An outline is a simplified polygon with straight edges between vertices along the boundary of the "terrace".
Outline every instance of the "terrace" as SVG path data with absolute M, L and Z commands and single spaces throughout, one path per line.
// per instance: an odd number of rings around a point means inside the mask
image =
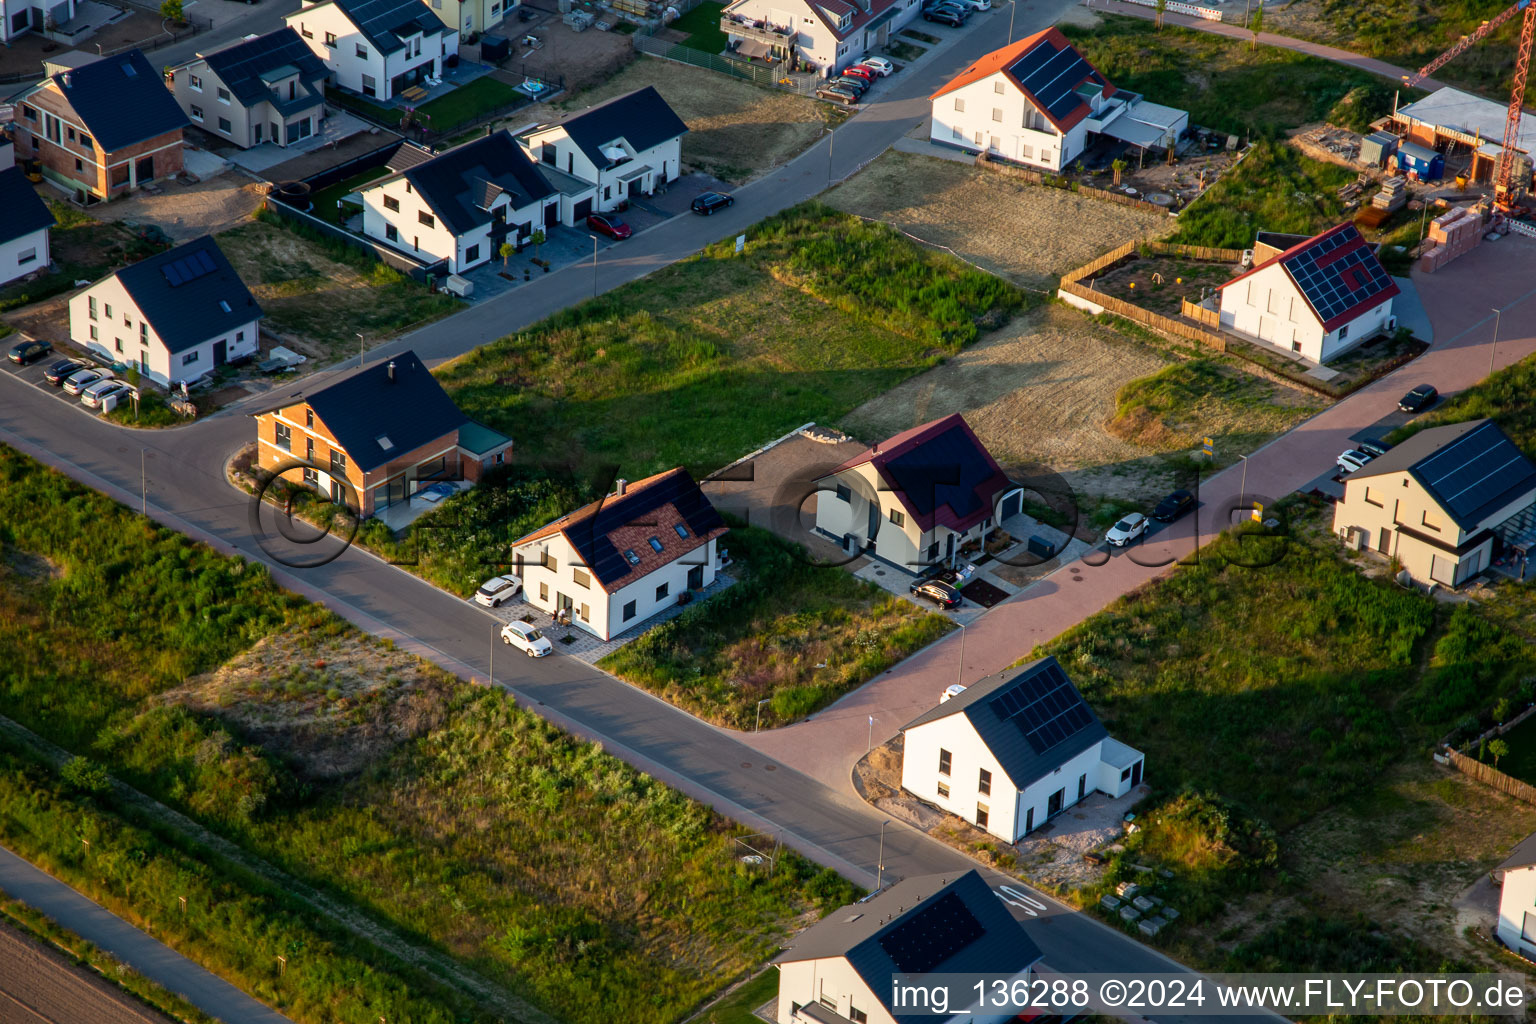
M 797 33 L 793 27 L 773 24 L 765 19 L 754 19 L 738 13 L 732 13 L 734 8 L 742 5 L 736 4 L 726 9 L 720 19 L 720 30 L 731 37 L 785 51 L 796 41 Z

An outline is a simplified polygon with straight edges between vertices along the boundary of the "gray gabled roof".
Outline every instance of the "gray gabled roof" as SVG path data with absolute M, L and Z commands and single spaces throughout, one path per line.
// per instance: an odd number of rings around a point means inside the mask
M 583 112 L 559 124 L 595 167 L 605 171 L 616 164 L 603 151 L 602 147 L 623 137 L 635 151 L 640 152 L 686 133 L 688 128 L 652 85 L 646 86 Z
M 381 53 L 393 53 L 404 48 L 403 38 L 419 33 L 428 34 L 446 32 L 447 28 L 442 20 L 420 0 L 326 0 L 341 10 L 365 38 Z
M 1352 474 L 1351 480 L 1408 472 L 1464 531 L 1476 530 L 1486 517 L 1536 489 L 1536 467 L 1492 420 L 1482 419 L 1422 430 Z
M 177 353 L 265 315 L 214 239 L 206 235 L 115 272 L 118 279 L 170 353 Z
M 844 906 L 802 932 L 773 960 L 775 964 L 844 957 L 899 1024 L 932 1024 L 934 1018 L 928 1015 L 896 1012 L 889 1003 L 893 975 L 939 972 L 1013 977 L 1041 960 L 1041 951 L 974 868 L 961 874 L 927 875 L 904 880 L 859 903 Z
M 56 85 L 86 128 L 108 154 L 186 127 L 191 123 L 157 72 L 138 49 L 118 56 L 101 59 L 55 75 L 49 81 Z M 31 91 L 45 87 L 46 81 Z
M 334 436 L 351 461 L 365 473 L 456 431 L 467 419 L 411 349 L 353 373 L 313 394 L 283 401 L 279 408 L 305 401 Z
M 539 169 L 506 131 L 501 131 L 457 147 L 389 176 L 367 184 L 359 192 L 369 192 L 388 185 L 403 177 L 410 183 L 449 230 L 458 236 L 491 222 L 490 204 L 501 194 L 506 193 L 513 211 L 556 193 Z
M 1509 857 L 1494 870 L 1504 871 L 1536 866 L 1536 835 L 1532 835 L 1523 840 L 1513 848 Z
M 0 243 L 7 243 L 38 231 L 55 225 L 56 221 L 51 211 L 39 195 L 20 167 L 10 167 L 0 172 L 0 210 L 6 214 L 0 218 Z
M 969 686 L 963 693 L 929 710 L 904 726 L 902 732 L 958 714 L 964 715 L 1015 787 L 1020 790 L 1054 771 L 1067 761 L 1108 737 L 1107 731 L 1052 655 L 1019 668 L 1005 669 Z
M 272 98 L 270 81 L 287 75 L 273 76 L 270 72 L 286 70 L 290 73 L 297 72 L 306 87 L 325 80 L 327 68 L 291 27 L 283 27 L 274 31 L 204 55 L 200 58 L 243 105 L 249 107 Z M 319 100 L 318 91 L 309 93 L 313 99 Z

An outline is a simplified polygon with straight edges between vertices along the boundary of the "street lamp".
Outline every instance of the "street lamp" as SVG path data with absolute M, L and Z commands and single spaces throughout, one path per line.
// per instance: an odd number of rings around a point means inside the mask
M 889 824 L 889 818 L 882 822 L 880 838 L 879 853 L 877 864 L 877 892 L 882 888 L 883 880 L 883 846 L 886 828 Z
M 1494 371 L 1494 362 L 1499 331 L 1501 313 L 1501 309 L 1492 309 L 1496 316 L 1490 353 L 1489 376 L 1491 377 Z
M 956 684 L 960 686 L 963 682 L 963 660 L 966 632 L 966 623 L 957 623 L 961 631 L 961 637 L 957 669 Z
M 1248 463 L 1248 455 L 1239 454 L 1239 458 L 1243 460 L 1243 465 L 1240 489 L 1239 509 L 1244 505 L 1246 497 L 1246 474 Z
M 833 161 L 835 133 L 832 127 L 824 127 L 828 137 L 828 153 L 827 176 L 827 182 L 829 189 L 833 183 Z
M 593 297 L 596 298 L 598 294 L 597 275 L 598 245 L 598 237 L 595 235 L 589 235 L 593 242 L 593 255 L 592 259 L 593 275 Z
M 494 655 L 498 639 L 499 639 L 495 624 L 493 624 L 491 639 L 489 665 L 489 682 L 490 686 L 494 687 Z
M 359 340 L 359 366 L 361 369 L 364 365 L 364 353 L 365 349 L 364 336 L 361 332 L 357 332 L 356 335 Z
M 756 713 L 756 720 L 754 728 L 754 732 L 760 731 L 761 708 L 766 703 L 770 702 L 771 698 L 765 698 L 757 702 Z

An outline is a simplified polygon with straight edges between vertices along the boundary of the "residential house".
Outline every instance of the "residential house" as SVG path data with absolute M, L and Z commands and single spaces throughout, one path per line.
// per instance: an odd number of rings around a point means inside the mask
M 51 229 L 56 220 L 20 167 L 8 167 L 0 171 L 0 209 L 6 212 L 0 219 L 0 286 L 49 266 L 51 261 L 49 245 Z
M 915 20 L 919 13 L 918 0 L 735 0 L 723 10 L 719 28 L 727 34 L 729 50 L 744 57 L 807 62 L 829 78 L 875 49 L 884 46 L 903 27 Z
M 1352 548 L 1396 558 L 1416 581 L 1456 587 L 1487 568 L 1508 547 L 1528 548 L 1536 518 L 1536 467 L 1492 420 L 1482 419 L 1425 429 L 1344 478 L 1344 496 L 1335 506 L 1333 530 Z
M 501 130 L 366 185 L 355 195 L 363 204 L 363 233 L 420 259 L 446 259 L 450 273 L 459 273 L 498 257 L 501 245 L 508 242 L 520 248 L 533 233 L 558 217 L 559 195 L 509 134 Z
M 958 559 L 964 546 L 982 541 L 1000 521 L 1021 512 L 1023 490 L 1010 480 L 958 412 L 911 429 L 886 440 L 842 464 L 818 482 L 815 529 L 848 552 L 860 551 L 909 572 Z
M 0 0 L 0 44 L 8 45 L 15 39 L 29 32 L 36 31 L 40 32 L 53 27 L 63 26 L 74 18 L 76 9 L 76 0 Z
M 259 322 L 264 314 L 212 236 L 204 236 L 119 270 L 69 298 L 70 340 L 110 362 L 135 366 L 144 377 L 163 386 L 196 379 L 222 365 L 255 356 L 259 349 Z
M 142 53 L 135 49 L 124 55 L 100 60 L 54 74 L 16 97 L 16 158 L 38 160 L 45 178 L 90 200 L 112 198 L 154 180 L 173 177 L 183 171 L 183 131 L 189 120 Z
M 1172 149 L 1188 126 L 1188 113 L 1144 100 L 1141 96 L 1116 89 L 1054 26 L 983 56 L 932 95 L 930 137 L 935 142 L 1051 171 L 1059 171 L 1075 162 L 1100 136 L 1143 149 Z
M 906 790 L 1011 844 L 1096 791 L 1113 798 L 1126 795 L 1144 781 L 1144 754 L 1111 737 L 1054 657 L 1043 658 L 1022 667 L 1005 669 L 965 688 L 962 692 L 909 722 L 903 729 L 902 786 Z
M 606 641 L 713 584 L 721 562 L 717 541 L 727 531 L 723 520 L 685 469 L 677 468 L 631 483 L 619 479 L 614 492 L 514 542 L 514 572 L 522 579 L 525 600 L 544 611 L 569 615 L 571 623 Z
M 331 82 L 366 97 L 388 101 L 408 87 L 442 75 L 446 58 L 458 52 L 459 33 L 418 0 L 311 0 L 284 19 L 331 72 Z
M 324 91 L 327 68 L 292 28 L 284 28 L 236 43 L 169 69 L 165 74 L 177 101 L 194 124 L 245 149 L 269 142 L 282 148 L 317 134 L 325 114 Z
M 301 482 L 334 500 L 356 508 L 363 517 L 373 516 L 392 505 L 408 500 L 421 486 L 441 481 L 479 479 L 485 466 L 502 463 L 512 440 L 466 418 L 412 350 L 360 370 L 312 394 L 296 394 L 253 416 L 257 420 L 258 464 L 271 473 L 299 461 Z
M 1326 363 L 1374 336 L 1397 329 L 1397 320 L 1392 313 L 1392 301 L 1401 291 L 1354 224 L 1347 221 L 1256 264 L 1252 269 L 1227 281 L 1217 290 L 1221 328 L 1248 336 L 1317 363 Z
M 893 979 L 899 975 L 965 975 L 1027 985 L 1043 954 L 975 868 L 959 874 L 912 876 L 833 912 L 792 938 L 788 947 L 771 961 L 780 970 L 776 1019 L 779 1024 L 1001 1024 L 1019 1015 L 1020 1007 L 1002 1011 L 950 1004 L 948 1013 L 931 1012 L 927 1006 L 895 1006 Z
M 1493 871 L 1494 880 L 1501 883 L 1498 920 L 1496 933 L 1500 941 L 1509 949 L 1527 960 L 1536 960 L 1536 834 L 1517 844 L 1509 857 Z
M 461 38 L 495 29 L 515 9 L 520 5 L 520 0 L 421 0 L 447 25 L 457 30 Z
M 681 138 L 689 129 L 651 85 L 577 114 L 558 124 L 537 125 L 516 132 L 517 141 L 541 167 L 561 193 L 561 222 L 570 225 L 581 225 L 590 213 L 610 211 L 681 176 Z

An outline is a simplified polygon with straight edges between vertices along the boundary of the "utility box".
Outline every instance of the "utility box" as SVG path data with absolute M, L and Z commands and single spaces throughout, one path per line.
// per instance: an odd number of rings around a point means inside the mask
M 472 282 L 458 275 L 449 275 L 444 282 L 444 289 L 451 294 L 460 298 L 468 298 L 473 294 L 474 286 Z
M 1362 139 L 1360 149 L 1360 162 L 1374 168 L 1382 168 L 1390 156 L 1397 151 L 1399 144 L 1398 136 L 1386 131 L 1376 131 Z

